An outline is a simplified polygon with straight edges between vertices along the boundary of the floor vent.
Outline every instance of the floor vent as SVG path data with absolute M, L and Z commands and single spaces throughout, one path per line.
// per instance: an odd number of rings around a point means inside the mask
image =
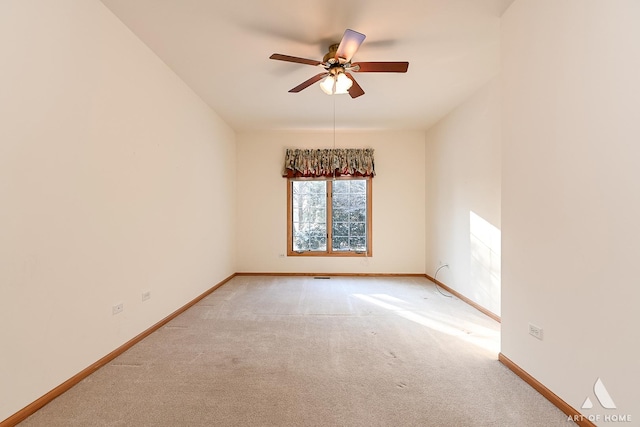
M 328 276 L 315 276 L 314 279 L 330 279 L 330 277 Z

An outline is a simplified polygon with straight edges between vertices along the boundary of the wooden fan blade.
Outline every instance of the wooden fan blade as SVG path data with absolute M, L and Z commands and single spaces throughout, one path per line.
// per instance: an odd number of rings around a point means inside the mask
M 342 39 L 338 47 L 335 58 L 341 58 L 349 62 L 353 56 L 366 37 L 365 35 L 355 31 L 347 29 L 344 34 Z
M 322 62 L 315 60 L 308 59 L 291 56 L 287 55 L 279 54 L 271 54 L 270 59 L 285 61 L 289 62 L 305 64 L 310 65 L 320 65 L 323 63 Z
M 297 86 L 288 91 L 289 92 L 293 93 L 297 93 L 308 87 L 313 84 L 319 81 L 330 73 L 326 72 L 323 72 L 325 73 L 320 73 L 316 75 Z
M 353 82 L 351 83 L 353 83 L 349 90 L 348 89 L 349 94 L 352 98 L 356 98 L 362 95 L 364 95 L 364 91 L 351 74 L 347 73 L 344 74 Z
M 359 66 L 359 70 L 356 72 L 390 72 L 403 73 L 407 72 L 409 64 L 408 62 L 361 62 L 352 64 L 352 67 Z

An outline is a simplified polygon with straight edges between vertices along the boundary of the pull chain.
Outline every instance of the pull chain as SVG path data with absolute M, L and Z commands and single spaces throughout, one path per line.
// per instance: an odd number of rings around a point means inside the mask
M 333 96 L 333 153 L 333 160 L 332 164 L 333 174 L 333 181 L 335 181 L 336 177 L 336 98 L 334 94 Z

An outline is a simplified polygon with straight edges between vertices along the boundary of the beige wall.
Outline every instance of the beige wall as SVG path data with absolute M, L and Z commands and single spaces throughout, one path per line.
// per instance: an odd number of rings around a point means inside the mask
M 339 272 L 362 273 L 424 273 L 425 224 L 424 187 L 424 132 L 356 132 L 338 133 L 335 145 L 339 148 L 354 148 L 371 147 L 375 149 L 376 173 L 372 186 L 373 220 L 373 257 L 367 258 L 279 257 L 286 252 L 286 179 L 281 177 L 285 148 L 333 148 L 333 132 L 247 132 L 238 134 L 238 215 L 237 254 L 238 272 L 315 272 L 320 273 Z
M 4 0 L 0 17 L 0 122 L 0 357 L 0 420 L 8 417 L 234 272 L 235 134 L 117 19 L 97 0 L 28 1 Z M 112 316 L 112 304 L 124 302 L 124 312 Z M 141 303 L 141 292 L 151 290 L 151 300 Z
M 585 415 L 632 414 L 635 424 L 640 416 L 640 358 L 638 354 L 640 315 L 637 265 L 640 252 L 640 119 L 640 2 L 633 0 L 603 1 L 590 0 L 542 1 L 516 0 L 502 18 L 503 75 L 502 216 L 503 291 L 502 296 L 502 352 L 578 410 L 588 396 L 594 403 L 594 408 L 581 410 Z M 597 378 L 601 378 L 618 409 L 602 409 L 592 391 Z M 545 329 L 542 342 L 528 335 L 529 321 Z M 597 425 L 615 425 L 599 421 Z
M 501 224 L 500 195 L 501 175 L 500 152 L 500 83 L 498 79 L 494 79 L 427 132 L 426 137 L 426 188 L 427 226 L 426 273 L 433 277 L 440 265 L 449 265 L 439 270 L 437 279 L 441 281 L 495 314 L 500 315 L 500 232 Z

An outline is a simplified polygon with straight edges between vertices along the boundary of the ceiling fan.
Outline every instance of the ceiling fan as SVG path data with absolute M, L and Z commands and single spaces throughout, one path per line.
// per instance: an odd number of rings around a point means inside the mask
M 297 93 L 317 82 L 322 80 L 320 87 L 326 94 L 341 94 L 348 93 L 353 98 L 357 98 L 365 93 L 350 72 L 388 72 L 403 73 L 407 71 L 409 62 L 351 62 L 354 55 L 364 40 L 366 35 L 347 28 L 340 43 L 329 45 L 329 51 L 324 57 L 322 61 L 313 60 L 280 54 L 274 54 L 269 57 L 271 59 L 323 67 L 325 71 L 314 76 L 288 91 Z

